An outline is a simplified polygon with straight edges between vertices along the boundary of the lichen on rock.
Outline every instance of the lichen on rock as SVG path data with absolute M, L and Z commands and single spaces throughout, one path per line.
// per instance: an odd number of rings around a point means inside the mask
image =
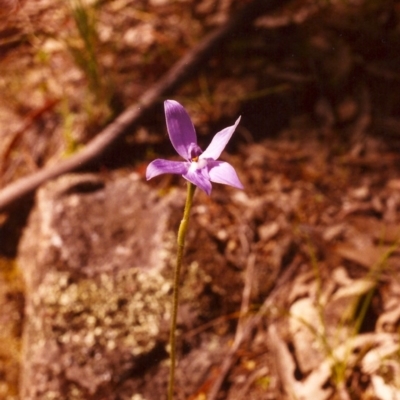
M 162 239 L 167 236 L 172 200 L 176 201 L 176 192 L 161 198 L 132 175 L 103 182 L 97 175 L 68 175 L 46 185 L 38 192 L 37 203 L 21 241 L 18 262 L 26 283 L 26 318 L 24 334 L 21 398 L 28 400 L 40 399 L 75 400 L 81 399 L 116 398 L 116 388 L 143 366 L 143 358 L 162 354 L 167 337 L 170 303 L 171 279 L 163 267 L 168 266 L 171 246 Z

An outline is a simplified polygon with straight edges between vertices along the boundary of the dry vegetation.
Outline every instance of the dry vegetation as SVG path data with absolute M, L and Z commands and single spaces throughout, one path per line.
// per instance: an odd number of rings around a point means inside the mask
M 213 290 L 219 306 L 201 316 L 203 325 L 183 335 L 189 346 L 196 346 L 196 335 L 209 329 L 227 338 L 226 370 L 217 364 L 202 381 L 186 389 L 181 398 L 262 399 L 400 399 L 400 308 L 398 240 L 400 236 L 400 133 L 399 102 L 400 7 L 394 0 L 330 1 L 294 0 L 272 15 L 261 16 L 253 25 L 231 37 L 173 97 L 186 106 L 205 144 L 212 132 L 242 114 L 243 120 L 228 150 L 247 190 L 241 193 L 216 188 L 211 199 L 200 196 L 194 211 L 194 233 L 187 262 L 196 261 L 195 243 L 211 239 L 216 257 L 224 257 L 230 263 L 230 271 L 216 271 L 207 257 L 199 262 L 218 285 Z M 29 0 L 0 18 L 0 188 L 76 152 L 134 101 L 206 34 L 227 21 L 245 2 L 237 0 L 131 0 L 67 1 Z M 0 289 L 1 319 L 0 356 L 0 398 L 17 399 L 19 338 L 22 324 L 23 288 L 13 263 L 22 222 L 5 213 L 0 219 L 1 259 Z M 129 168 L 143 174 L 146 163 L 156 155 L 171 156 L 172 152 L 165 131 L 161 106 L 92 168 L 105 172 L 109 168 Z M 182 182 L 167 176 L 150 184 L 165 188 Z M 241 306 L 244 315 L 237 325 L 237 311 Z M 211 394 L 219 387 L 219 398 Z

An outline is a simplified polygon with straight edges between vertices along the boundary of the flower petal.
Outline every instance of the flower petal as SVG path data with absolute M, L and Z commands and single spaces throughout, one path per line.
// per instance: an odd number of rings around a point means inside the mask
M 148 180 L 158 175 L 168 173 L 184 175 L 189 169 L 190 163 L 186 162 L 174 161 L 160 159 L 156 159 L 149 164 L 146 171 L 146 179 Z
M 212 194 L 211 193 L 212 187 L 206 168 L 203 168 L 203 169 L 192 171 L 189 170 L 186 174 L 183 175 L 183 177 L 192 183 L 197 186 L 202 190 L 208 195 Z
M 197 144 L 196 132 L 189 116 L 185 109 L 177 102 L 173 100 L 166 100 L 164 103 L 165 112 L 167 127 L 170 139 L 173 146 L 179 155 L 185 159 L 190 161 L 189 147 L 192 143 Z
M 228 127 L 217 133 L 213 138 L 210 144 L 205 151 L 201 154 L 200 158 L 209 158 L 217 160 L 227 144 L 235 130 L 240 121 L 241 117 L 239 117 L 233 126 Z
M 237 175 L 235 170 L 229 163 L 220 161 L 215 161 L 209 160 L 208 163 L 209 173 L 210 179 L 212 182 L 224 184 L 232 186 L 239 189 L 244 189 L 244 188 Z

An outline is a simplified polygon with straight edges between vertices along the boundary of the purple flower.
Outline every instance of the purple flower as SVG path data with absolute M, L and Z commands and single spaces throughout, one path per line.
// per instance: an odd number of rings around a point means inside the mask
M 149 164 L 147 168 L 146 175 L 147 180 L 164 173 L 180 174 L 186 179 L 210 195 L 212 189 L 211 182 L 226 184 L 240 189 L 244 189 L 234 169 L 229 163 L 217 160 L 231 137 L 240 121 L 240 116 L 234 125 L 226 128 L 216 134 L 207 149 L 203 152 L 197 144 L 197 139 L 194 127 L 186 110 L 177 102 L 173 100 L 168 100 L 164 102 L 167 127 L 170 139 L 173 146 L 179 155 L 185 159 L 185 161 L 172 161 L 160 159 L 156 159 Z

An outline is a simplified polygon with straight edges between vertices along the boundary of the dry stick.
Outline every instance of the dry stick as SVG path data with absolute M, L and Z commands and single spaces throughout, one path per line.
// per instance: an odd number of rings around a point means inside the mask
M 127 133 L 145 112 L 149 111 L 157 102 L 160 98 L 171 92 L 184 82 L 189 76 L 196 72 L 217 47 L 225 40 L 229 40 L 229 35 L 233 34 L 241 27 L 249 24 L 263 12 L 276 8 L 288 0 L 254 0 L 240 10 L 236 16 L 207 36 L 195 47 L 183 57 L 157 82 L 147 91 L 143 95 L 135 105 L 131 106 L 102 131 L 80 151 L 75 155 L 54 165 L 46 167 L 39 171 L 6 186 L 0 193 L 0 213 L 9 209 L 20 199 L 34 192 L 40 185 L 65 173 L 80 169 L 103 154 L 107 148 L 123 135 Z

